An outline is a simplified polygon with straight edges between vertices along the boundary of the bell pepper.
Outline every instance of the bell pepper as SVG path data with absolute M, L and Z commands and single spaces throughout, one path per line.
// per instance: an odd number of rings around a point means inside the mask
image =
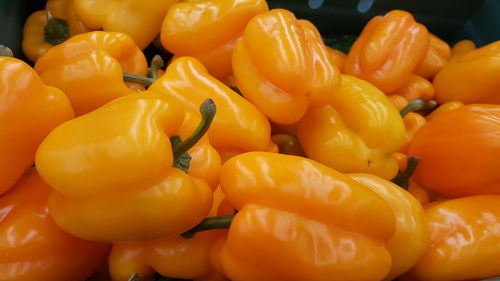
M 134 44 L 131 38 L 125 34 L 99 31 L 95 31 L 74 36 L 63 43 L 53 47 L 37 61 L 34 67 L 44 82 L 60 89 L 67 94 L 77 116 L 91 111 L 119 97 L 136 92 L 123 82 L 123 72 L 146 75 L 148 70 L 145 57 L 138 47 Z
M 443 104 L 438 107 L 428 115 L 425 117 L 427 121 L 430 121 L 438 116 L 443 114 L 444 113 L 454 110 L 463 106 L 465 105 L 461 102 L 455 101 L 452 102 L 448 102 Z
M 9 189 L 34 162 L 36 150 L 41 142 L 49 133 L 56 126 L 74 117 L 73 111 L 67 97 L 58 89 L 44 84 L 38 75 L 32 68 L 22 61 L 11 57 L 0 56 L 0 127 L 2 131 L 0 135 L 0 195 Z
M 411 112 L 404 116 L 403 119 L 406 129 L 405 138 L 403 144 L 401 145 L 397 151 L 403 153 L 408 153 L 409 148 L 412 140 L 417 131 L 423 126 L 425 125 L 426 121 L 425 117 L 417 113 Z
M 234 149 L 240 151 L 267 150 L 270 145 L 270 126 L 269 122 L 266 118 L 256 107 L 226 86 L 221 82 L 209 75 L 207 71 L 201 63 L 194 58 L 186 57 L 182 57 L 171 62 L 164 75 L 154 82 L 148 89 L 160 92 L 177 100 L 187 108 L 195 111 L 201 102 L 208 98 L 212 99 L 218 107 L 220 109 L 216 115 L 212 124 L 208 131 L 210 142 L 216 149 Z
M 241 38 L 246 25 L 255 16 L 268 10 L 268 6 L 265 0 L 194 0 L 178 3 L 170 8 L 163 22 L 161 30 L 161 41 L 163 46 L 177 57 L 186 56 L 194 57 L 204 64 L 211 75 L 219 78 L 227 76 L 232 73 L 231 57 L 236 44 Z
M 349 177 L 373 191 L 385 200 L 389 205 L 395 216 L 396 222 L 395 233 L 385 244 L 391 256 L 392 261 L 390 270 L 383 280 L 391 281 L 400 275 L 406 272 L 414 266 L 425 253 L 430 244 L 429 232 L 425 223 L 424 215 L 424 211 L 419 201 L 407 191 L 388 181 L 373 175 L 365 174 L 348 174 Z M 412 243 L 408 243 L 411 239 Z
M 189 172 L 189 156 L 184 153 L 194 145 L 206 131 L 215 113 L 213 104 L 210 100 L 203 103 L 201 108 L 203 119 L 193 135 L 186 137 L 182 134 L 186 109 L 173 99 L 160 93 L 146 91 L 125 96 L 115 100 L 92 112 L 62 124 L 52 131 L 39 147 L 36 157 L 36 166 L 42 178 L 54 188 L 49 201 L 49 211 L 59 227 L 75 236 L 94 241 L 121 242 L 151 240 L 178 234 L 197 224 L 208 214 L 212 201 L 212 191 L 204 181 L 184 172 Z M 208 157 L 204 161 L 216 159 L 214 166 L 221 163 L 216 157 Z
M 169 8 L 178 1 L 176 0 L 164 0 L 160 1 L 154 0 L 126 0 L 122 1 L 108 0 L 74 0 L 75 11 L 78 16 L 85 25 L 93 29 L 103 29 L 104 31 L 121 32 L 129 35 L 140 49 L 146 48 L 157 36 L 160 32 L 162 22 Z
M 39 176 L 33 168 L 22 177 L 10 191 L 0 197 L 0 254 L 0 279 L 10 281 L 41 281 L 70 280 L 83 281 L 96 271 L 109 253 L 110 245 L 83 240 L 75 237 L 59 229 L 51 218 L 47 207 L 47 203 L 51 189 Z
M 407 12 L 399 10 L 393 10 L 382 16 L 376 16 L 367 23 L 360 35 L 353 45 L 348 55 L 345 65 L 345 73 L 353 75 L 367 80 L 385 93 L 390 93 L 399 89 L 409 79 L 416 68 L 424 59 L 428 50 L 429 40 L 428 30 L 421 24 L 417 23 L 411 14 Z
M 341 172 L 360 172 L 374 174 L 389 180 L 396 175 L 398 168 L 397 160 L 391 155 L 404 143 L 405 129 L 403 121 L 399 113 L 382 92 L 366 81 L 347 75 L 342 75 L 342 85 L 338 94 L 332 95 L 333 99 L 330 105 L 310 108 L 306 115 L 297 124 L 297 136 L 304 150 L 308 157 Z
M 405 98 L 409 101 L 419 98 L 423 100 L 427 101 L 431 100 L 434 96 L 434 88 L 432 83 L 426 79 L 416 75 L 412 75 L 410 79 L 405 82 L 400 88 L 390 95 L 397 95 L 401 96 Z
M 54 45 L 60 44 L 72 36 L 90 31 L 77 17 L 74 9 L 73 0 L 47 0 L 45 10 L 35 12 L 29 16 L 25 23 L 23 32 L 22 47 L 24 53 L 29 60 L 34 62 L 49 49 Z
M 309 159 L 295 156 L 263 152 L 249 152 L 232 158 L 223 165 L 221 172 L 221 187 L 232 205 L 239 210 L 232 220 L 227 238 L 220 252 L 220 262 L 224 272 L 230 280 L 236 281 L 255 280 L 312 280 L 380 280 L 386 276 L 391 266 L 391 256 L 385 244 L 394 235 L 395 225 L 395 217 L 389 205 L 377 194 L 349 177 Z
M 500 232 L 499 228 L 500 214 L 500 195 L 480 195 L 478 196 L 466 197 L 434 203 L 425 210 L 426 223 L 431 235 L 431 245 L 425 254 L 412 270 L 411 274 L 418 280 L 436 281 L 441 280 L 482 280 L 500 276 Z
M 252 102 L 273 122 L 283 124 L 289 124 L 294 123 L 301 119 L 311 104 L 324 104 L 330 101 L 339 87 L 340 81 L 339 72 L 327 50 L 318 31 L 312 24 L 304 20 L 297 20 L 293 14 L 286 10 L 277 9 L 255 16 L 247 25 L 243 39 L 238 43 L 233 54 L 233 70 L 237 85 L 243 96 Z
M 495 42 L 452 59 L 447 63 L 435 77 L 433 81 L 436 94 L 435 98 L 439 103 L 443 103 L 451 101 L 459 101 L 466 104 L 473 103 L 487 103 L 500 104 L 500 41 Z
M 334 63 L 337 67 L 341 73 L 344 73 L 344 69 L 346 58 L 347 60 L 347 55 L 341 51 L 338 50 L 330 47 L 326 46 L 326 48 L 330 55 L 331 61 L 332 59 Z
M 500 132 L 500 106 L 494 105 L 468 105 L 442 114 L 428 122 L 416 133 L 411 142 L 408 155 L 413 156 L 419 156 L 421 160 L 417 168 L 414 178 L 416 182 L 432 190 L 445 197 L 456 197 L 483 194 L 500 194 L 500 180 L 497 167 L 500 166 L 500 147 L 497 136 Z
M 461 40 L 454 45 L 451 50 L 451 58 L 454 58 L 462 55 L 476 49 L 476 46 L 474 42 L 470 40 Z
M 398 95 L 390 94 L 392 95 L 387 95 L 388 100 L 399 110 L 401 110 L 409 104 L 409 102 L 405 97 Z
M 431 80 L 442 68 L 450 58 L 451 54 L 451 48 L 447 43 L 436 36 L 430 33 L 429 34 L 429 45 L 426 56 L 422 62 L 418 65 L 414 72 L 415 74 L 427 79 Z

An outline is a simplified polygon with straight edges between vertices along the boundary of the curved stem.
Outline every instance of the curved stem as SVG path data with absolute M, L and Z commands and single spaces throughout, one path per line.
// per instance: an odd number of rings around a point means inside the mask
M 185 153 L 199 141 L 208 130 L 212 122 L 216 112 L 216 106 L 212 99 L 206 99 L 200 106 L 200 111 L 202 118 L 201 122 L 192 134 L 185 140 L 174 145 L 173 150 L 174 158 L 174 162 L 179 159 L 181 155 Z
M 425 104 L 421 110 L 423 111 L 425 115 L 429 114 L 431 112 L 438 106 L 438 103 L 436 102 L 437 101 L 431 100 Z
M 50 11 L 47 11 L 47 24 L 44 28 L 44 40 L 48 43 L 52 45 L 56 45 L 61 43 L 65 41 L 69 38 L 69 27 L 67 21 L 63 19 L 53 17 Z
M 392 182 L 398 185 L 404 189 L 407 190 L 409 185 L 409 179 L 414 173 L 417 167 L 420 160 L 420 158 L 416 156 L 411 156 L 413 157 L 408 157 L 407 164 L 407 168 L 403 171 L 398 173 L 391 181 Z
M 160 55 L 156 54 L 152 59 L 150 67 L 148 73 L 148 77 L 153 78 L 151 79 L 157 80 L 158 78 L 158 70 L 164 67 L 164 62 Z
M 194 237 L 195 234 L 199 232 L 204 231 L 218 229 L 227 229 L 230 227 L 231 223 L 234 218 L 234 214 L 229 216 L 223 216 L 209 217 L 205 219 L 199 224 L 191 229 L 181 234 L 182 237 L 187 239 L 190 238 Z
M 12 57 L 14 56 L 12 50 L 6 46 L 0 44 L 0 56 L 7 56 Z
M 424 106 L 425 104 L 423 100 L 418 98 L 416 99 L 414 99 L 408 103 L 409 104 L 399 111 L 402 118 L 403 117 L 407 115 L 409 113 L 415 111 L 421 110 Z
M 132 82 L 142 84 L 148 86 L 150 86 L 155 80 L 151 78 L 138 75 L 137 74 L 127 73 L 124 72 L 123 75 L 123 80 L 126 82 Z

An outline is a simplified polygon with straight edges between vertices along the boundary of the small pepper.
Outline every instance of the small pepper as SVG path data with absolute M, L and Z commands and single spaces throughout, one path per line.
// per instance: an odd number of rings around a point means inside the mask
M 192 135 L 186 138 L 182 134 L 185 114 L 185 108 L 173 99 L 160 93 L 146 91 L 119 98 L 92 112 L 65 123 L 53 130 L 39 147 L 36 157 L 36 166 L 42 178 L 54 188 L 49 201 L 49 210 L 57 225 L 66 231 L 78 237 L 95 241 L 121 242 L 150 240 L 178 234 L 192 227 L 205 218 L 209 211 L 212 203 L 212 191 L 204 181 L 188 174 L 190 156 L 186 153 L 206 131 L 215 113 L 214 103 L 209 100 L 202 104 L 201 109 L 203 120 Z
M 500 40 L 488 45 L 471 51 L 450 60 L 435 77 L 433 81 L 434 87 L 436 92 L 435 97 L 439 103 L 443 103 L 453 101 L 459 101 L 465 104 L 476 103 L 481 103 L 500 104 Z
M 310 108 L 306 115 L 297 124 L 297 136 L 304 150 L 308 157 L 341 172 L 359 172 L 375 174 L 386 179 L 390 179 L 395 176 L 398 170 L 398 165 L 392 154 L 403 144 L 405 131 L 404 124 L 400 114 L 383 93 L 366 81 L 347 75 L 342 75 L 342 85 L 340 90 L 337 94 L 333 95 L 334 99 L 328 106 Z
M 93 29 L 103 29 L 104 31 L 121 32 L 129 35 L 140 49 L 146 48 L 157 36 L 160 32 L 162 21 L 170 7 L 178 1 L 176 0 L 164 0 L 160 1 L 154 0 L 126 0 L 122 1 L 108 0 L 74 0 L 74 4 L 77 15 L 85 25 Z
M 499 226 L 500 216 L 500 195 L 481 195 L 448 200 L 434 203 L 426 208 L 425 212 L 426 224 L 430 231 L 431 243 L 426 253 L 410 272 L 418 280 L 438 281 L 445 280 L 482 280 L 500 276 L 500 268 L 499 264 L 500 256 L 500 230 Z
M 123 72 L 133 73 L 139 75 L 146 75 L 148 70 L 145 56 L 133 42 L 131 38 L 125 34 L 99 31 L 95 31 L 74 36 L 63 43 L 53 47 L 37 61 L 34 67 L 44 82 L 60 89 L 67 94 L 69 98 L 77 116 L 91 111 L 117 98 L 136 92 L 123 82 Z
M 399 89 L 411 76 L 413 72 L 424 59 L 428 50 L 429 40 L 429 36 L 426 28 L 421 24 L 417 23 L 411 14 L 407 12 L 399 10 L 393 10 L 382 16 L 376 16 L 367 23 L 360 35 L 353 45 L 348 55 L 345 65 L 345 73 L 353 75 L 367 80 L 385 93 L 390 93 Z
M 476 46 L 474 42 L 470 40 L 461 40 L 454 45 L 451 50 L 451 58 L 455 58 L 467 53 L 476 49 Z
M 31 169 L 22 177 L 10 191 L 0 197 L 0 261 L 0 279 L 8 281 L 43 281 L 66 280 L 84 281 L 97 270 L 109 253 L 110 245 L 83 240 L 75 237 L 58 228 L 49 214 L 47 203 L 51 189 L 38 175 L 35 170 Z
M 163 46 L 177 57 L 190 56 L 197 58 L 207 69 L 211 75 L 220 78 L 230 75 L 232 71 L 231 58 L 235 45 L 241 38 L 246 25 L 255 16 L 268 10 L 268 6 L 265 0 L 197 0 L 195 1 L 185 1 L 172 6 L 165 17 L 161 30 L 161 41 Z
M 497 169 L 500 165 L 500 149 L 499 138 L 495 137 L 500 134 L 500 105 L 469 105 L 444 113 L 428 122 L 415 134 L 409 148 L 408 156 L 419 156 L 421 160 L 417 168 L 414 178 L 417 183 L 446 197 L 456 197 L 483 194 L 500 194 L 500 180 Z
M 418 65 L 414 72 L 415 74 L 427 79 L 431 80 L 442 68 L 450 58 L 451 54 L 451 48 L 447 43 L 436 36 L 430 33 L 429 34 L 429 45 L 426 56 L 422 62 Z
M 422 77 L 416 75 L 412 75 L 410 79 L 403 84 L 399 89 L 390 95 L 397 95 L 401 96 L 405 98 L 409 101 L 419 98 L 425 101 L 428 101 L 434 98 L 434 88 L 432 83 L 426 79 Z
M 243 39 L 238 43 L 233 55 L 233 69 L 237 85 L 243 96 L 254 104 L 273 122 L 283 124 L 289 124 L 294 123 L 301 119 L 310 105 L 328 103 L 340 87 L 340 72 L 331 59 L 319 33 L 310 22 L 296 19 L 293 13 L 282 9 L 275 9 L 268 12 L 255 16 L 247 25 Z
M 67 96 L 58 89 L 44 84 L 38 75 L 32 68 L 22 61 L 11 57 L 0 56 L 0 127 L 2 131 L 0 135 L 0 195 L 10 188 L 34 162 L 36 150 L 45 137 L 58 125 L 75 117 Z

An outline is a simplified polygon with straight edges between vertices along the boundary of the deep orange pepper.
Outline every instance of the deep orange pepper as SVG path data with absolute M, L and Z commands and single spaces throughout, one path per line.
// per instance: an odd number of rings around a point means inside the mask
M 470 40 L 461 40 L 454 45 L 451 50 L 451 58 L 455 58 L 476 49 L 476 46 L 474 42 Z
M 429 38 L 427 30 L 424 26 L 416 22 L 412 15 L 407 12 L 399 10 L 393 10 L 382 16 L 376 16 L 367 23 L 361 34 L 355 42 L 349 52 L 345 66 L 345 73 L 353 75 L 365 79 L 377 87 L 385 93 L 390 93 L 395 91 L 401 87 L 411 76 L 416 67 L 422 62 L 426 55 L 429 43 Z
M 414 99 L 419 98 L 425 101 L 431 100 L 434 96 L 434 88 L 432 83 L 426 79 L 416 75 L 412 75 L 410 79 L 405 82 L 400 88 L 390 95 L 398 95 L 403 97 L 410 101 Z
M 210 74 L 218 78 L 229 76 L 232 72 L 231 57 L 236 44 L 241 38 L 246 25 L 255 16 L 268 10 L 268 6 L 265 0 L 196 0 L 194 1 L 185 1 L 172 6 L 168 11 L 161 29 L 161 41 L 163 46 L 177 57 L 190 56 L 197 58 L 207 69 Z
M 414 176 L 416 182 L 446 197 L 455 197 L 482 194 L 500 194 L 500 178 L 498 172 L 500 165 L 500 145 L 498 136 L 500 132 L 500 105 L 468 105 L 442 114 L 428 122 L 416 133 L 411 143 L 408 155 L 421 157 Z
M 77 116 L 91 111 L 119 97 L 136 92 L 123 82 L 123 71 L 139 75 L 147 75 L 148 68 L 145 56 L 128 35 L 121 33 L 95 31 L 74 36 L 63 43 L 53 47 L 37 61 L 34 68 L 40 75 L 43 81 L 49 85 L 59 88 L 67 94 Z
M 345 73 L 344 72 L 345 63 L 347 59 L 347 55 L 341 51 L 326 46 L 326 48 L 330 55 L 330 58 L 338 68 L 341 73 Z
M 496 41 L 483 47 L 476 49 L 454 58 L 449 61 L 434 78 L 433 82 L 436 94 L 436 99 L 439 103 L 443 103 L 451 101 L 459 101 L 465 104 L 476 103 L 485 103 L 500 104 L 500 41 Z
M 426 56 L 422 62 L 418 65 L 414 72 L 415 74 L 427 79 L 431 80 L 442 68 L 450 58 L 451 54 L 451 48 L 447 43 L 436 36 L 430 33 L 429 34 L 429 45 Z
M 412 140 L 417 131 L 423 126 L 425 125 L 426 121 L 425 117 L 417 113 L 411 112 L 406 115 L 403 118 L 406 130 L 405 133 L 405 138 L 403 143 L 399 149 L 396 151 L 407 154 Z
M 424 205 L 430 202 L 430 197 L 429 192 L 420 185 L 413 180 L 411 179 L 410 178 L 409 183 L 408 192 L 412 194 L 422 205 Z
M 58 125 L 74 117 L 73 111 L 67 97 L 58 89 L 44 84 L 38 75 L 32 68 L 22 61 L 14 58 L 0 56 L 0 109 L 0 127 L 2 131 L 0 135 L 0 195 L 9 189 L 34 162 L 36 150 L 44 138 Z
M 83 240 L 75 237 L 61 230 L 54 222 L 49 214 L 47 204 L 51 188 L 38 175 L 33 168 L 25 174 L 10 191 L 0 197 L 0 257 L 0 279 L 10 281 L 42 281 L 69 280 L 84 281 L 97 270 L 109 253 L 110 245 Z
M 427 207 L 425 211 L 426 222 L 431 234 L 431 245 L 423 257 L 411 271 L 411 275 L 417 280 L 439 281 L 444 280 L 482 280 L 500 276 L 500 268 L 499 264 L 500 256 L 500 230 L 499 226 L 500 216 L 500 195 L 480 195 L 436 202 Z
M 233 54 L 233 68 L 238 87 L 243 95 L 254 104 L 273 122 L 283 124 L 291 124 L 302 118 L 310 104 L 323 104 L 329 101 L 339 87 L 340 77 L 338 69 L 333 63 L 319 33 L 312 24 L 304 20 L 297 20 L 293 14 L 287 10 L 275 9 L 254 17 L 247 25 L 243 39 L 238 44 Z

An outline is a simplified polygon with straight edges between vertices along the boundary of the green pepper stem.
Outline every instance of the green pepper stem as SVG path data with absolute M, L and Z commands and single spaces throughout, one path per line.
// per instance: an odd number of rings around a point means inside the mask
M 13 57 L 13 53 L 11 49 L 4 45 L 1 45 L 0 43 L 0 56 L 6 56 Z
M 185 153 L 199 141 L 208 130 L 211 124 L 216 113 L 216 106 L 212 99 L 206 99 L 200 106 L 199 110 L 201 114 L 202 118 L 201 122 L 192 134 L 185 140 L 179 143 L 173 147 L 174 163 L 181 155 Z
M 408 157 L 407 162 L 407 168 L 403 171 L 398 173 L 391 181 L 392 182 L 398 185 L 404 189 L 407 190 L 409 185 L 409 179 L 414 173 L 417 167 L 421 157 L 413 156 L 412 157 Z
M 151 78 L 138 75 L 137 74 L 127 73 L 124 72 L 123 75 L 123 80 L 126 82 L 132 82 L 141 84 L 145 85 L 149 87 L 155 80 Z
M 424 114 L 428 114 L 434 110 L 438 105 L 437 101 L 431 100 L 425 104 L 421 110 Z
M 53 17 L 51 12 L 47 10 L 47 24 L 44 29 L 44 40 L 48 43 L 52 45 L 56 45 L 61 43 L 65 41 L 69 38 L 69 27 L 67 21 L 63 19 Z
M 420 110 L 424 107 L 425 103 L 422 99 L 416 98 L 418 99 L 414 99 L 407 104 L 400 112 L 401 117 L 403 117 L 407 115 L 407 114 L 411 112 Z
M 195 234 L 199 232 L 204 231 L 218 229 L 227 229 L 230 227 L 231 223 L 234 218 L 234 214 L 229 216 L 223 216 L 209 217 L 205 219 L 199 224 L 191 229 L 181 234 L 182 237 L 188 239 L 194 237 Z
M 153 78 L 151 79 L 157 80 L 158 78 L 158 70 L 164 67 L 164 62 L 160 55 L 156 54 L 152 59 L 150 67 L 148 73 L 148 77 Z

